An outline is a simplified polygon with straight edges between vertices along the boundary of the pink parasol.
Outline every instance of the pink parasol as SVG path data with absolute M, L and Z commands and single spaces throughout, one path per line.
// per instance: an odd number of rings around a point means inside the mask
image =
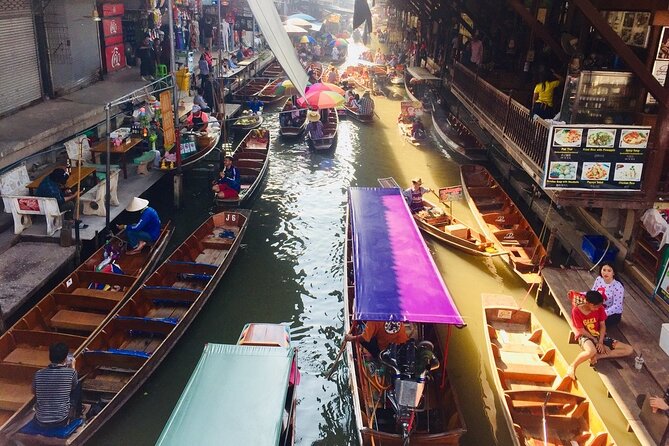
M 343 104 L 345 100 L 343 96 L 333 91 L 323 90 L 319 91 L 312 91 L 306 94 L 306 98 L 299 98 L 297 102 L 299 107 L 307 107 L 321 109 L 334 108 Z
M 325 82 L 321 82 L 310 86 L 307 89 L 307 94 L 316 91 L 331 91 L 339 94 L 344 96 L 345 90 L 340 87 L 334 84 Z

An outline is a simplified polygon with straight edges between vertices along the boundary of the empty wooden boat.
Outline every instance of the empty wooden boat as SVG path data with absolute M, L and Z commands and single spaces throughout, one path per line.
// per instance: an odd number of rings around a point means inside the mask
M 265 79 L 255 78 L 257 79 L 252 79 L 247 82 L 239 88 L 232 92 L 232 101 L 242 102 L 246 101 L 255 96 L 261 91 L 269 84 L 270 80 L 269 79 Z
M 482 234 L 472 229 L 452 216 L 447 214 L 437 205 L 424 199 L 425 210 L 412 214 L 413 217 L 420 230 L 453 247 L 472 255 L 483 256 L 489 257 L 503 254 L 498 251 L 493 242 L 489 240 Z M 380 185 L 385 188 L 396 188 L 402 190 L 393 177 L 378 179 Z
M 501 400 L 505 418 L 515 446 L 544 445 L 610 446 L 614 443 L 604 424 L 585 391 L 578 382 L 567 376 L 568 363 L 556 347 L 535 316 L 530 312 L 519 308 L 511 296 L 484 294 L 482 298 L 485 337 L 488 348 L 488 359 L 492 368 L 496 390 Z
M 461 177 L 464 193 L 478 223 L 486 236 L 495 243 L 498 251 L 506 251 L 510 254 L 503 257 L 520 277 L 528 284 L 540 283 L 539 271 L 545 260 L 547 254 L 544 247 L 529 223 L 508 195 L 483 166 L 475 165 L 461 165 Z
M 275 78 L 285 74 L 282 65 L 277 61 L 273 61 L 262 70 L 259 77 L 268 78 Z
M 162 446 L 191 444 L 206 445 L 220 444 L 266 446 L 292 446 L 295 440 L 296 388 L 299 382 L 299 372 L 297 368 L 297 348 L 291 347 L 289 327 L 279 324 L 254 324 L 246 324 L 236 345 L 206 344 L 202 355 L 188 383 L 156 444 Z
M 398 189 L 378 188 L 349 188 L 345 257 L 344 332 L 356 334 L 362 321 L 403 321 L 413 329 L 411 339 L 401 347 L 407 353 L 394 356 L 391 347 L 374 360 L 357 341 L 346 344 L 346 354 L 358 442 L 361 446 L 442 445 L 456 446 L 466 429 L 457 394 L 447 375 L 445 355 L 450 336 L 441 337 L 436 329 L 438 325 L 464 326 L 464 322 L 455 305 Z M 409 358 L 422 358 L 421 366 Z
M 177 342 L 211 296 L 238 250 L 248 224 L 249 211 L 241 210 L 214 214 L 187 238 L 149 278 L 85 344 L 75 355 L 75 365 L 82 384 L 84 412 L 91 406 L 97 406 L 97 413 L 89 417 L 68 438 L 55 438 L 33 433 L 25 433 L 27 429 L 34 428 L 32 408 L 24 408 L 8 428 L 10 438 L 24 444 L 82 445 L 110 419 L 147 379 Z
M 279 119 L 280 127 L 279 132 L 281 136 L 290 138 L 300 136 L 304 131 L 307 125 L 306 116 L 307 109 L 299 109 L 300 113 L 299 118 L 292 119 L 292 111 L 285 111 L 286 107 L 285 103 L 280 114 Z M 290 98 L 286 99 L 286 103 L 291 100 Z
M 315 151 L 325 151 L 334 150 L 336 144 L 339 121 L 339 117 L 337 111 L 334 109 L 329 109 L 328 118 L 327 123 L 324 124 L 323 129 L 323 138 L 312 138 L 311 134 L 307 131 L 307 137 L 306 135 L 307 142 L 310 148 Z M 308 131 L 308 123 L 307 125 L 307 129 Z
M 125 255 L 125 241 L 116 237 L 97 251 L 61 282 L 0 337 L 0 435 L 4 432 L 9 419 L 32 401 L 32 380 L 36 371 L 49 365 L 49 345 L 59 342 L 67 344 L 71 352 L 78 352 L 89 337 L 97 332 L 99 328 L 141 284 L 146 276 L 153 270 L 162 255 L 173 232 L 170 224 L 164 227 L 158 240 L 150 249 L 146 249 L 136 255 Z M 106 259 L 118 256 L 111 266 Z
M 241 180 L 241 189 L 238 198 L 229 198 L 223 199 L 216 197 L 214 202 L 220 206 L 239 206 L 247 204 L 259 189 L 262 182 L 268 170 L 269 163 L 270 143 L 270 132 L 266 129 L 257 129 L 249 132 L 239 144 L 232 155 L 234 159 L 234 165 L 240 170 Z
M 443 143 L 450 149 L 458 153 L 469 160 L 475 162 L 485 161 L 487 158 L 487 150 L 478 139 L 461 120 L 451 113 L 443 113 L 438 109 L 433 112 L 432 117 L 433 127 L 436 133 Z
M 256 96 L 259 100 L 263 102 L 265 107 L 276 103 L 286 96 L 283 94 L 276 94 L 275 89 L 276 91 L 277 86 L 282 83 L 286 79 L 282 78 L 276 78 L 268 83 L 263 89 L 258 92 Z

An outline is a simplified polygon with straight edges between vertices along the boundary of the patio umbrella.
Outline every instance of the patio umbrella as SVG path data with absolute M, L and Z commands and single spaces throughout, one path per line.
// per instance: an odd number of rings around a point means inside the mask
M 336 37 L 340 38 L 347 39 L 351 36 L 350 35 L 348 31 L 342 31 L 342 32 L 337 34 Z
M 297 18 L 290 18 L 285 21 L 285 24 L 298 26 L 304 28 L 311 28 L 312 24 L 307 21 L 303 19 Z
M 348 42 L 346 39 L 340 38 L 338 38 L 334 40 L 334 46 L 339 47 L 346 47 L 348 46 Z
M 292 19 L 296 18 L 297 19 L 302 19 L 311 22 L 315 21 L 317 20 L 313 17 L 307 14 L 301 13 L 297 13 L 289 16 L 288 19 Z
M 299 43 L 304 44 L 308 43 L 311 44 L 312 44 L 316 43 L 316 39 L 311 36 L 305 35 L 300 38 Z
M 331 91 L 339 94 L 344 96 L 345 91 L 340 87 L 334 84 L 326 82 L 319 82 L 307 88 L 307 93 L 318 91 Z
M 311 108 L 323 109 L 330 108 L 334 108 L 343 104 L 345 100 L 343 96 L 335 92 L 322 90 L 323 91 L 315 91 L 307 93 L 305 98 L 299 98 L 297 102 L 300 107 L 304 107 L 308 106 Z
M 291 96 L 296 95 L 299 93 L 293 84 L 291 80 L 287 79 L 282 82 L 275 87 L 274 94 L 279 95 L 289 95 Z M 312 85 L 307 81 L 307 88 Z
M 289 24 L 284 24 L 284 28 L 287 33 L 290 34 L 304 34 L 304 35 L 308 34 L 307 30 L 298 26 Z

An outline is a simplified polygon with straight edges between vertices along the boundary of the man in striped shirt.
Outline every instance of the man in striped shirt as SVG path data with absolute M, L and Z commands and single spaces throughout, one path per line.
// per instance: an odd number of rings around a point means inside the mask
M 365 91 L 362 98 L 360 99 L 358 113 L 365 116 L 374 114 L 375 102 L 371 99 L 369 91 Z
M 50 362 L 49 366 L 36 372 L 33 381 L 33 391 L 36 397 L 35 412 L 35 419 L 42 427 L 56 427 L 65 426 L 81 412 L 81 388 L 78 383 L 78 376 L 73 363 L 68 360 L 68 346 L 63 343 L 57 343 L 50 346 L 49 353 Z

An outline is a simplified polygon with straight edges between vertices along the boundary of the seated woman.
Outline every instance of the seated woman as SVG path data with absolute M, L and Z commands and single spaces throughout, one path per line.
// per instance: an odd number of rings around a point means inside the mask
M 603 262 L 600 267 L 600 272 L 593 285 L 591 290 L 599 291 L 602 295 L 604 299 L 603 305 L 607 315 L 606 322 L 606 327 L 610 328 L 617 325 L 621 320 L 623 310 L 624 292 L 624 287 L 621 282 L 615 278 L 615 266 L 610 262 Z
M 320 115 L 318 111 L 312 111 L 307 112 L 307 119 L 308 121 L 307 130 L 311 139 L 319 139 L 323 138 L 324 134 L 324 128 L 323 124 L 320 119 Z
M 230 198 L 238 198 L 241 187 L 241 176 L 239 170 L 233 165 L 234 157 L 227 155 L 224 159 L 224 169 L 220 171 L 219 178 L 215 180 L 211 190 L 214 192 L 215 197 L 223 199 Z
M 126 229 L 126 234 L 131 251 L 127 251 L 126 254 L 131 255 L 137 254 L 149 243 L 153 243 L 157 241 L 160 235 L 161 229 L 161 221 L 155 209 L 149 207 L 149 201 L 135 196 L 125 210 L 129 212 L 141 212 L 139 220 L 136 224 L 127 226 L 125 225 L 116 225 L 120 229 Z
M 291 99 L 288 99 L 282 111 L 279 115 L 280 123 L 281 126 L 287 126 L 292 125 L 292 111 L 296 108 Z

